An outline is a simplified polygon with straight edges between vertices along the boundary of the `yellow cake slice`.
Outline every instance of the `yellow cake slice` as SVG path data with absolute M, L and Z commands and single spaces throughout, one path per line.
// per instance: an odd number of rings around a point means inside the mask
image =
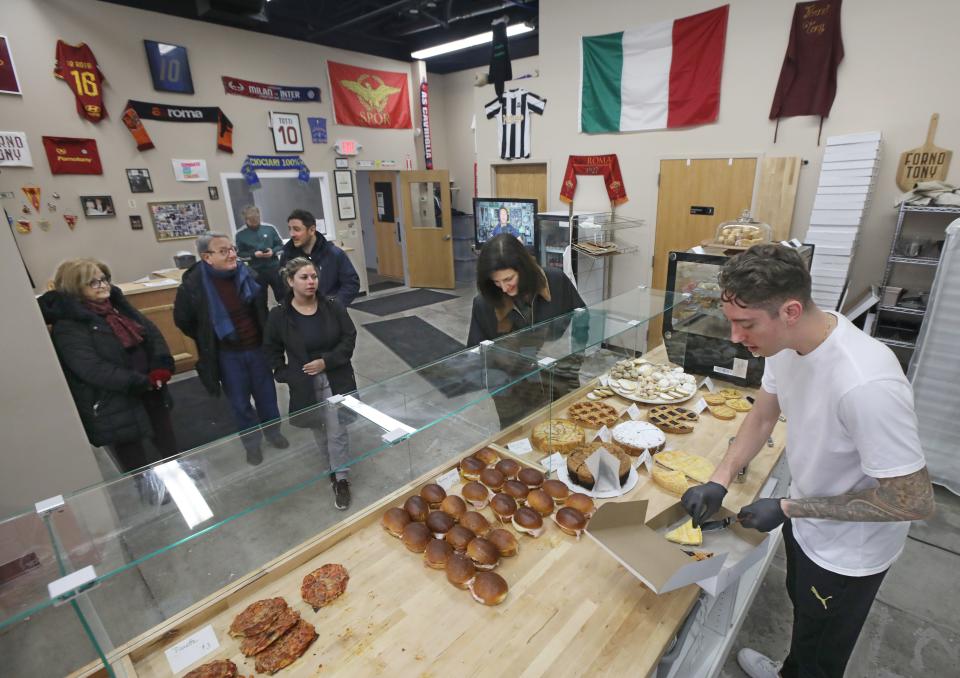
M 700 546 L 703 542 L 701 529 L 693 527 L 691 519 L 664 535 L 667 540 L 678 544 L 690 546 Z
M 704 457 L 694 455 L 678 450 L 671 450 L 658 453 L 654 458 L 657 462 L 668 468 L 682 473 L 700 483 L 707 483 L 715 470 L 714 465 Z
M 689 487 L 686 475 L 679 471 L 671 470 L 659 465 L 654 465 L 652 472 L 652 477 L 655 483 L 670 492 L 681 497 Z

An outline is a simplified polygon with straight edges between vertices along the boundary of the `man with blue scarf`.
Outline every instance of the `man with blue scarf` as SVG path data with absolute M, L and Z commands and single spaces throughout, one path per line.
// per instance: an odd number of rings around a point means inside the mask
M 279 412 L 273 375 L 262 349 L 262 338 L 266 320 L 266 288 L 261 286 L 248 266 L 238 261 L 237 250 L 227 235 L 210 232 L 197 239 L 197 250 L 201 260 L 185 272 L 174 304 L 174 320 L 177 327 L 197 343 L 199 357 L 196 368 L 201 381 L 211 395 L 218 396 L 222 388 L 228 399 L 246 450 L 248 463 L 255 465 L 262 463 L 261 424 L 266 438 L 275 448 L 287 448 L 289 443 L 279 430 Z M 251 396 L 256 407 L 251 406 Z

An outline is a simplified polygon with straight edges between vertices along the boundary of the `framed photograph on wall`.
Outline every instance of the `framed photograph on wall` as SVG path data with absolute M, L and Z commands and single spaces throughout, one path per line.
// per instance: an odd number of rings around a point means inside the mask
M 276 152 L 304 152 L 304 147 L 300 123 L 300 118 L 298 114 L 271 111 L 269 114 L 275 148 Z
M 126 169 L 126 173 L 131 192 L 134 193 L 148 193 L 153 192 L 152 182 L 149 170 L 144 168 Z
M 152 202 L 148 205 L 157 241 L 163 241 L 194 238 L 209 231 L 209 226 L 205 212 L 203 200 L 186 200 L 184 201 Z
M 98 195 L 94 196 L 79 196 L 85 217 L 89 218 L 106 217 L 112 217 L 116 216 L 114 205 L 111 196 L 105 195 Z
M 337 196 L 344 195 L 353 195 L 354 190 L 353 188 L 352 173 L 348 170 L 334 170 L 335 184 L 335 188 Z
M 142 217 L 139 215 L 129 215 L 130 225 L 132 230 L 143 230 L 143 226 Z
M 219 192 L 217 186 L 208 186 L 208 195 L 210 200 L 214 201 L 219 199 Z
M 339 219 L 342 220 L 356 219 L 356 213 L 354 199 L 352 195 L 347 196 L 338 196 L 337 198 Z

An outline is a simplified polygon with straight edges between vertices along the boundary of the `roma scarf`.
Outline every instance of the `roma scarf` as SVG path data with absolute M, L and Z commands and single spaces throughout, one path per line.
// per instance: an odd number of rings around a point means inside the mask
M 663 21 L 635 30 L 581 38 L 580 132 L 588 133 L 636 131 L 676 128 L 713 122 L 718 118 L 722 66 L 729 6 L 725 5 L 712 10 L 672 21 Z
M 612 205 L 620 205 L 628 200 L 616 154 L 592 156 L 569 156 L 567 165 L 563 180 L 560 197 L 561 201 L 572 205 L 577 183 L 577 175 L 599 175 L 603 177 L 605 186 Z
M 126 104 L 122 119 L 137 143 L 138 150 L 144 151 L 155 147 L 143 124 L 142 119 L 176 122 L 209 123 L 217 123 L 217 148 L 232 154 L 232 139 L 233 125 L 219 107 L 188 107 L 129 100 Z

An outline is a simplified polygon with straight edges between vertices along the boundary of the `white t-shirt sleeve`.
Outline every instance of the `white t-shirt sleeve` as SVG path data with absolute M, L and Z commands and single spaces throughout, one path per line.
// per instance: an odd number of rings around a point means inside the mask
M 761 383 L 761 387 L 768 393 L 775 395 L 777 394 L 776 381 L 772 366 L 773 358 L 771 357 L 765 360 L 763 373 Z
M 888 379 L 865 383 L 852 389 L 841 398 L 838 415 L 841 422 L 854 442 L 860 455 L 861 470 L 867 475 L 876 478 L 888 478 L 906 475 L 920 470 L 926 465 L 919 439 L 912 392 L 908 383 L 900 380 Z

